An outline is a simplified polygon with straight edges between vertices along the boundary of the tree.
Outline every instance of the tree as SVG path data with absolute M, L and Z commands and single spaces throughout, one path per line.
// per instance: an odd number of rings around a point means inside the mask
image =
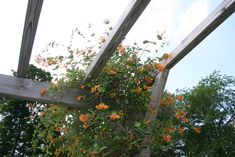
M 218 72 L 214 72 L 206 78 L 201 80 L 197 86 L 192 89 L 185 92 L 185 94 L 191 105 L 191 108 L 187 111 L 190 116 L 190 122 L 191 128 L 184 137 L 185 146 L 183 150 L 187 156 L 211 156 L 215 157 L 226 156 L 235 156 L 235 78 L 226 75 L 222 76 Z
M 34 155 L 40 152 L 39 149 L 34 152 L 32 150 L 32 143 L 34 128 L 38 121 L 37 117 L 43 105 L 36 102 L 32 102 L 15 100 L 5 98 L 1 98 L 0 105 L 0 113 L 2 117 L 0 124 L 0 154 L 3 156 L 29 156 Z M 49 82 L 52 78 L 49 72 L 45 72 L 45 71 L 38 68 L 31 64 L 28 71 L 27 78 L 39 81 Z

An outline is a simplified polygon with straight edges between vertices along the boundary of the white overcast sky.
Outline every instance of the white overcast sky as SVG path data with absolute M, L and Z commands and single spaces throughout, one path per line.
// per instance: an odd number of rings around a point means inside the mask
M 89 23 L 95 24 L 100 23 L 105 19 L 110 19 L 114 25 L 119 19 L 130 0 L 101 0 L 97 1 L 93 0 L 44 0 L 44 2 L 40 18 L 31 60 L 33 64 L 34 55 L 41 52 L 45 47 L 46 44 L 52 41 L 65 42 L 69 40 L 72 28 L 84 26 Z M 156 38 L 157 31 L 166 31 L 170 45 L 164 48 L 160 49 L 160 53 L 170 52 L 214 9 L 221 3 L 221 0 L 152 0 L 149 5 L 128 34 L 126 42 L 130 43 L 143 41 L 145 39 L 151 40 Z M 213 70 L 220 70 L 222 74 L 232 75 L 235 76 L 235 43 L 235 15 L 233 15 L 208 37 L 177 65 L 171 71 L 168 80 L 166 89 L 173 91 L 176 89 L 195 86 L 200 79 L 205 76 L 213 72 Z M 0 2 L 0 18 L 1 22 L 0 29 L 0 48 L 1 52 L 0 61 L 0 73 L 3 74 L 11 75 L 11 69 L 17 70 L 19 54 L 27 4 L 28 0 L 6 0 Z

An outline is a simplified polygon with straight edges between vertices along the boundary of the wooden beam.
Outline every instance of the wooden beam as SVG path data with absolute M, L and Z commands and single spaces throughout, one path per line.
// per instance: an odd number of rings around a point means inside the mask
M 24 27 L 21 45 L 19 60 L 18 65 L 17 76 L 20 77 L 26 77 L 26 75 L 30 59 L 32 49 L 36 32 L 37 27 L 39 19 L 42 6 L 43 2 L 43 0 L 28 0 L 28 5 L 26 14 Z
M 114 28 L 102 47 L 100 51 L 95 58 L 88 69 L 86 74 L 83 80 L 83 83 L 87 82 L 90 78 L 96 74 L 101 71 L 101 70 L 105 65 L 117 47 L 124 38 L 146 7 L 150 1 L 151 0 L 132 0 L 128 7 L 127 8 L 124 12 L 119 21 Z
M 150 157 L 150 153 L 148 145 L 150 141 L 151 137 L 151 131 L 152 133 L 153 128 L 153 124 L 155 123 L 159 108 L 160 104 L 163 94 L 164 90 L 167 80 L 169 72 L 169 70 L 167 70 L 164 72 L 159 73 L 156 77 L 152 88 L 152 92 L 150 98 L 151 99 L 149 104 L 147 107 L 146 115 L 145 116 L 145 120 L 148 125 L 148 131 L 150 134 L 150 135 L 145 135 L 147 136 L 143 139 L 143 143 L 144 148 L 143 148 L 140 156 L 145 157 Z
M 88 107 L 85 103 L 76 101 L 76 97 L 79 95 L 86 95 L 86 92 L 76 88 L 77 89 L 67 89 L 62 93 L 56 96 L 49 93 L 44 94 L 46 95 L 41 96 L 40 94 L 41 90 L 45 88 L 48 88 L 53 84 L 49 83 L 34 81 L 29 79 L 21 78 L 10 76 L 0 74 L 0 96 L 2 97 L 6 97 L 14 99 L 26 100 L 33 101 L 37 101 L 43 103 L 53 103 L 60 104 L 71 107 L 83 108 L 87 108 Z
M 232 14 L 234 13 L 235 9 L 235 0 L 224 0 L 206 19 L 202 22 L 185 38 L 172 52 L 173 53 L 173 57 L 164 63 L 167 69 L 170 69 L 175 65 L 183 58 L 205 38 L 213 31 L 222 23 Z

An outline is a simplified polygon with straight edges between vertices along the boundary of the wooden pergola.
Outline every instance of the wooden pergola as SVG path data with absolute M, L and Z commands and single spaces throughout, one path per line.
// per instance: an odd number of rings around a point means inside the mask
M 39 91 L 44 88 L 48 88 L 52 85 L 50 83 L 40 82 L 28 79 L 25 78 L 29 63 L 40 14 L 43 2 L 43 0 L 28 0 L 28 4 L 24 27 L 17 73 L 17 77 L 0 74 L 0 96 L 3 97 L 33 101 L 45 103 L 55 103 L 73 107 L 83 108 L 87 108 L 86 103 L 76 101 L 76 96 L 83 94 L 85 92 L 78 88 L 74 89 L 66 89 L 58 98 L 48 94 L 41 96 Z M 162 72 L 157 72 L 154 74 L 155 80 L 152 90 L 151 99 L 146 114 L 145 119 L 151 122 L 154 122 L 156 118 L 160 102 L 165 86 L 170 69 L 172 68 L 194 48 L 222 23 L 231 15 L 235 12 L 235 0 L 225 0 L 212 12 L 174 49 L 172 58 L 165 62 L 166 71 Z M 114 51 L 124 38 L 133 25 L 150 2 L 150 0 L 132 0 L 118 22 L 105 42 L 97 55 L 88 69 L 82 83 L 88 82 L 91 79 L 95 78 L 97 73 L 99 73 L 112 55 Z M 146 149 L 142 151 L 142 156 L 150 156 L 147 147 Z M 143 142 L 148 144 L 148 137 L 146 137 Z M 149 110 L 154 111 L 154 114 L 150 114 Z M 151 126 L 149 126 L 149 131 L 151 131 Z

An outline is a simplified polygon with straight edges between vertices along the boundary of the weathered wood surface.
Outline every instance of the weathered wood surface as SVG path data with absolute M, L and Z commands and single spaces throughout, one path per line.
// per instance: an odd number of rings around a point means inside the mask
M 153 124 L 155 123 L 159 108 L 160 104 L 163 94 L 164 90 L 167 80 L 169 72 L 169 70 L 167 70 L 164 72 L 159 73 L 156 77 L 152 88 L 152 92 L 150 98 L 151 99 L 146 111 L 145 120 L 147 124 L 148 122 L 148 132 L 151 133 L 153 129 Z M 143 141 L 143 146 L 146 146 L 142 149 L 141 156 L 142 157 L 150 157 L 150 153 L 148 145 L 151 137 L 151 134 L 145 137 Z
M 95 58 L 88 69 L 86 74 L 83 80 L 84 83 L 88 81 L 91 77 L 100 72 L 100 71 L 105 65 L 117 47 L 121 42 L 129 31 L 146 7 L 150 1 L 151 0 L 132 0 L 131 2 L 118 22 L 105 42 L 100 51 Z
M 184 57 L 194 48 L 202 41 L 213 31 L 222 23 L 232 14 L 234 13 L 235 9 L 235 0 L 224 0 L 211 14 L 207 16 L 207 18 L 198 25 L 182 42 L 172 51 L 173 55 L 174 56 L 170 59 L 165 63 L 164 63 L 167 69 L 170 69 L 175 65 Z
M 41 96 L 40 94 L 41 90 L 45 88 L 48 88 L 53 84 L 49 83 L 34 81 L 29 79 L 21 78 L 10 76 L 0 74 L 0 96 L 2 97 L 6 97 L 16 99 L 24 100 L 35 101 L 43 103 L 53 103 L 60 104 L 71 107 L 83 108 L 87 108 L 88 107 L 85 103 L 76 101 L 76 97 L 79 95 L 86 95 L 86 92 L 76 88 L 77 89 L 68 89 L 66 90 L 62 93 L 56 96 L 51 95 L 53 94 L 46 93 L 45 95 Z
M 29 63 L 32 49 L 34 41 L 38 23 L 42 6 L 43 2 L 43 0 L 28 0 L 28 5 L 26 14 L 24 27 L 21 45 L 19 60 L 18 65 L 17 76 L 20 77 L 26 77 L 27 70 Z

